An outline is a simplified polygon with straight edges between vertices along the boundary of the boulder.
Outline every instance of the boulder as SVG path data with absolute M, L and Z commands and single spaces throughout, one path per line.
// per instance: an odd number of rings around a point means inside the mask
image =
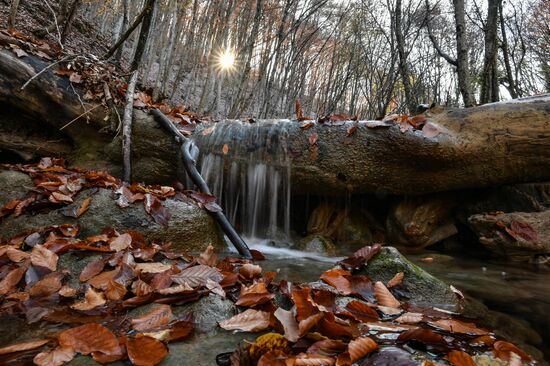
M 62 215 L 66 207 L 34 215 L 26 214 L 17 217 L 9 216 L 0 223 L 0 237 L 10 237 L 30 229 L 67 223 L 79 223 L 81 230 L 80 236 L 84 237 L 98 234 L 104 228 L 111 227 L 119 231 L 138 230 L 149 239 L 157 239 L 166 242 L 172 242 L 174 248 L 191 252 L 199 252 L 203 250 L 210 244 L 219 249 L 224 249 L 226 245 L 216 224 L 208 213 L 193 203 L 170 199 L 163 200 L 163 205 L 169 210 L 172 215 L 166 228 L 156 223 L 151 216 L 147 214 L 142 203 L 137 202 L 125 208 L 120 208 L 116 203 L 111 190 L 105 189 L 90 189 L 80 193 L 72 205 L 79 207 L 85 198 L 91 197 L 91 203 L 87 212 L 77 219 Z
M 521 212 L 471 215 L 468 221 L 470 226 L 479 238 L 480 243 L 496 255 L 509 257 L 513 259 L 522 260 L 529 260 L 539 255 L 546 255 L 550 254 L 550 216 L 550 210 L 546 210 L 539 212 Z
M 406 300 L 411 304 L 426 307 L 437 307 L 443 309 L 457 312 L 461 310 L 461 305 L 456 295 L 447 284 L 443 282 L 409 261 L 394 247 L 383 247 L 380 253 L 370 260 L 367 265 L 359 274 L 367 275 L 374 281 L 381 281 L 386 284 L 396 273 L 403 272 L 404 276 L 403 283 L 410 295 L 410 299 Z
M 334 256 L 337 252 L 337 248 L 330 238 L 326 237 L 322 235 L 311 235 L 302 239 L 296 244 L 295 249 L 296 249 L 308 252 L 313 252 L 329 256 Z
M 0 207 L 4 206 L 8 202 L 15 199 L 22 198 L 30 189 L 34 187 L 32 179 L 26 174 L 17 171 L 5 170 L 0 170 Z

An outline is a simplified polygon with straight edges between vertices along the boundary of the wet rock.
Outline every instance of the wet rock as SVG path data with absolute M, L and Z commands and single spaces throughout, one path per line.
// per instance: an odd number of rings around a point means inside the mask
M 322 235 L 311 235 L 306 237 L 301 240 L 296 244 L 295 249 L 302 250 L 302 251 L 319 253 L 324 255 L 331 256 L 336 255 L 337 251 L 337 248 L 330 238 L 326 237 Z
M 519 260 L 528 260 L 537 255 L 545 255 L 550 254 L 550 216 L 550 210 L 546 210 L 541 212 L 533 212 L 529 213 L 521 212 L 490 214 L 481 214 L 471 216 L 468 221 L 472 229 L 479 238 L 480 243 L 496 255 L 509 257 Z
M 0 237 L 9 237 L 29 229 L 66 223 L 79 223 L 82 237 L 99 234 L 104 227 L 112 227 L 119 231 L 132 230 L 138 230 L 150 239 L 157 239 L 166 242 L 172 242 L 174 248 L 191 252 L 203 251 L 210 243 L 219 249 L 226 247 L 217 225 L 207 212 L 192 203 L 169 199 L 163 201 L 163 205 L 169 210 L 172 215 L 167 228 L 159 225 L 145 211 L 143 203 L 137 202 L 125 208 L 120 208 L 113 198 L 111 190 L 103 189 L 97 190 L 93 189 L 81 192 L 73 205 L 79 206 L 84 199 L 88 197 L 92 198 L 88 211 L 78 219 L 63 216 L 63 208 L 35 215 L 26 214 L 16 218 L 9 216 L 0 223 Z
M 364 361 L 359 366 L 415 366 L 419 364 L 413 358 L 412 354 L 402 349 L 395 347 L 382 347 L 379 351 L 371 355 Z
M 187 313 L 193 313 L 195 324 L 195 331 L 198 333 L 209 333 L 221 331 L 218 325 L 220 321 L 226 320 L 238 313 L 237 309 L 233 302 L 218 295 L 214 294 L 210 294 L 195 302 L 181 306 L 173 307 L 174 315 L 181 316 Z
M 8 202 L 15 199 L 24 197 L 23 196 L 27 193 L 29 189 L 34 187 L 32 180 L 28 175 L 17 171 L 5 170 L 0 170 L 0 207 L 4 206 Z
M 397 272 L 404 272 L 404 277 L 403 282 L 404 286 L 410 294 L 410 298 L 408 302 L 415 305 L 427 307 L 436 307 L 452 311 L 460 311 L 460 304 L 458 299 L 448 285 L 409 261 L 394 247 L 384 247 L 379 254 L 369 261 L 368 265 L 359 273 L 369 276 L 372 280 L 387 283 Z
M 388 237 L 390 242 L 407 246 L 423 248 L 434 244 L 454 235 L 458 232 L 451 215 L 456 205 L 457 201 L 456 194 L 437 194 L 417 197 L 405 197 L 397 204 L 391 208 L 386 221 L 386 228 Z

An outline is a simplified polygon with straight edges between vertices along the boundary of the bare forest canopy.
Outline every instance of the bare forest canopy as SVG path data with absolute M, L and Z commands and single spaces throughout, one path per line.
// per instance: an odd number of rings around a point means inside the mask
M 338 113 L 373 119 L 392 113 L 415 112 L 417 105 L 423 103 L 456 106 L 470 106 L 504 99 L 522 97 L 550 91 L 550 3 L 546 0 L 509 1 L 497 0 L 163 0 L 77 0 L 76 16 L 100 33 L 92 52 L 103 53 L 120 39 L 148 3 L 154 4 L 148 39 L 139 71 L 141 87 L 150 89 L 155 99 L 183 103 L 198 113 L 218 117 L 256 117 L 265 118 L 293 116 L 295 99 L 300 101 L 305 114 L 314 117 Z M 62 39 L 56 32 L 51 11 L 59 17 L 70 13 L 73 1 L 35 1 L 48 17 L 50 37 Z M 129 68 L 139 43 L 141 23 L 111 58 Z

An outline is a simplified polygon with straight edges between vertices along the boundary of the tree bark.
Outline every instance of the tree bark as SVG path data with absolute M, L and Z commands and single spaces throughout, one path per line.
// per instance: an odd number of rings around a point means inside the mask
M 144 8 L 145 13 L 142 24 L 135 54 L 132 62 L 131 69 L 133 71 L 138 69 L 141 62 L 144 51 L 148 40 L 153 17 L 153 12 L 155 4 L 155 0 L 150 0 L 146 5 L 145 10 Z
M 497 36 L 498 20 L 498 14 L 501 0 L 488 0 L 488 11 L 487 20 L 485 26 L 485 45 L 484 64 L 482 74 L 482 76 L 480 103 L 483 104 L 491 102 L 496 102 L 499 100 L 497 60 L 498 42 Z
M 12 0 L 12 2 L 8 19 L 8 29 L 14 29 L 15 27 L 16 19 L 20 0 Z
M 229 164 L 234 161 L 248 162 L 251 152 L 261 151 L 266 162 L 273 161 L 274 147 L 282 147 L 287 153 L 292 175 L 291 184 L 294 193 L 337 195 L 367 192 L 415 195 L 436 192 L 518 183 L 550 180 L 550 95 L 496 103 L 468 109 L 431 110 L 427 112 L 429 126 L 441 133 L 434 137 L 425 137 L 422 132 L 409 130 L 402 132 L 399 125 L 380 126 L 380 121 L 357 121 L 357 130 L 349 136 L 347 131 L 354 123 L 350 121 L 338 126 L 315 123 L 311 128 L 303 130 L 300 123 L 290 121 L 258 121 L 254 123 L 232 122 L 198 125 L 193 137 L 203 153 L 219 154 Z M 94 108 L 95 104 L 85 104 L 85 111 L 69 85 L 68 79 L 47 71 L 31 82 L 27 88 L 21 91 L 21 85 L 47 65 L 34 56 L 19 58 L 9 50 L 0 50 L 0 103 L 23 110 L 46 129 L 57 130 L 71 120 Z M 167 136 L 147 114 L 134 109 L 133 143 L 132 147 L 134 180 L 150 183 L 171 183 L 183 175 L 178 145 Z M 96 108 L 88 114 L 88 124 L 83 118 L 63 129 L 62 134 L 74 144 L 75 150 L 67 156 L 70 163 L 85 167 L 101 168 L 121 176 L 122 157 L 120 140 L 98 132 L 110 123 L 103 108 Z M 209 134 L 205 130 L 214 126 L 215 130 Z
M 465 8 L 465 0 L 453 0 L 455 18 L 457 57 L 457 63 L 458 85 L 463 101 L 465 107 L 472 107 L 475 103 L 475 99 L 471 89 L 468 55 L 469 49 L 467 44 L 466 35 Z

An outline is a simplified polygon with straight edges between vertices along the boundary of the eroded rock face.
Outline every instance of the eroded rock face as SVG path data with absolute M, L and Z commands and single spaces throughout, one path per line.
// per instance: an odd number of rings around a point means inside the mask
M 219 249 L 225 248 L 225 244 L 217 225 L 207 212 L 190 202 L 184 202 L 172 199 L 167 199 L 162 203 L 170 212 L 172 216 L 167 228 L 155 223 L 151 216 L 147 214 L 142 203 L 137 202 L 125 208 L 120 208 L 113 197 L 110 189 L 92 189 L 81 192 L 73 205 L 79 207 L 85 198 L 91 197 L 91 203 L 87 212 L 77 219 L 62 215 L 65 207 L 47 212 L 34 215 L 25 214 L 18 217 L 9 216 L 0 223 L 0 237 L 10 237 L 30 229 L 66 223 L 78 223 L 81 228 L 81 237 L 95 235 L 108 226 L 122 232 L 129 230 L 139 230 L 149 239 L 156 239 L 165 242 L 171 242 L 174 248 L 190 252 L 199 252 L 203 250 L 210 244 Z
M 383 247 L 381 252 L 369 261 L 368 264 L 359 274 L 367 275 L 374 281 L 381 281 L 386 284 L 396 273 L 403 272 L 404 274 L 403 284 L 410 294 L 409 303 L 420 306 L 429 307 L 436 307 L 452 311 L 460 311 L 460 303 L 455 293 L 450 289 L 449 285 L 438 279 L 409 261 L 394 247 Z
M 472 215 L 468 220 L 470 226 L 479 238 L 480 243 L 497 255 L 509 257 L 513 259 L 524 260 L 528 260 L 539 255 L 550 255 L 550 210 L 546 210 L 541 212 L 520 212 L 493 214 L 486 214 Z
M 12 200 L 23 197 L 27 193 L 29 189 L 34 187 L 32 179 L 26 174 L 17 171 L 5 170 L 0 170 L 0 207 L 4 206 L 7 203 Z

